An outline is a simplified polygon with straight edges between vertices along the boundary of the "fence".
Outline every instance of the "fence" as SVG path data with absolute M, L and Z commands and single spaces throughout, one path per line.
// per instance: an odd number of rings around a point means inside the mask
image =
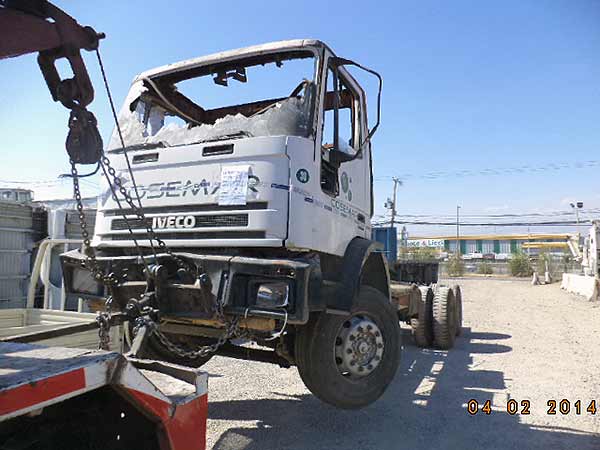
M 44 216 L 30 206 L 16 203 L 0 202 L 0 308 L 19 308 L 25 306 L 27 290 L 29 279 L 32 252 L 34 244 L 41 236 L 42 231 L 45 227 Z
M 48 228 L 49 215 L 47 210 L 24 204 L 8 202 L 0 202 L 0 308 L 24 308 L 26 304 L 27 294 L 32 266 L 32 262 L 36 252 L 36 244 L 48 235 Z M 51 217 L 51 229 L 59 229 L 59 236 L 51 236 L 71 239 L 80 239 L 80 231 L 78 215 L 75 210 L 63 210 Z M 67 245 L 57 247 L 53 252 L 48 270 L 49 278 L 54 290 L 62 290 L 62 275 L 58 258 L 59 254 L 71 247 Z M 90 208 L 86 213 L 89 233 L 93 233 L 95 210 Z M 55 227 L 52 222 L 58 221 Z
M 491 276 L 511 276 L 510 266 L 508 261 L 500 261 L 488 260 L 484 261 L 480 260 L 464 260 L 465 275 L 480 274 L 482 264 L 486 264 L 492 271 Z M 563 256 L 549 255 L 549 260 L 548 267 L 551 277 L 555 280 L 560 280 L 563 273 L 581 273 L 581 263 L 571 260 L 565 260 Z M 440 263 L 440 277 L 449 277 L 448 268 L 448 261 Z M 530 262 L 532 270 L 537 270 L 543 278 L 544 270 L 538 270 L 538 260 L 533 258 Z

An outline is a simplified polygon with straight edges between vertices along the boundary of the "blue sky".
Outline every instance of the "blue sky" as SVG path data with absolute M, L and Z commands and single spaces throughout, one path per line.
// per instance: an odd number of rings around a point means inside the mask
M 556 164 L 600 159 L 600 1 L 547 1 L 507 0 L 500 2 L 456 1 L 394 1 L 363 3 L 358 7 L 352 2 L 253 2 L 133 1 L 55 1 L 81 22 L 108 34 L 100 46 L 116 102 L 120 104 L 134 75 L 152 67 L 221 50 L 283 39 L 313 37 L 327 42 L 339 54 L 374 68 L 384 75 L 383 121 L 374 141 L 377 213 L 384 213 L 382 205 L 393 187 L 388 177 L 412 173 L 399 190 L 398 213 L 451 216 L 459 203 L 465 216 L 478 214 L 567 211 L 571 200 L 583 200 L 586 208 L 600 208 L 597 167 L 466 176 L 451 175 L 428 180 L 419 176 L 429 173 Z M 51 100 L 33 56 L 1 61 L 0 120 L 3 160 L 0 166 L 0 180 L 51 180 L 68 170 L 64 146 L 68 112 Z M 86 59 L 97 94 L 91 109 L 98 117 L 105 143 L 113 127 L 94 54 L 86 54 Z M 454 233 L 452 228 L 409 226 L 411 234 Z M 69 195 L 67 182 L 62 188 L 38 186 L 40 193 Z

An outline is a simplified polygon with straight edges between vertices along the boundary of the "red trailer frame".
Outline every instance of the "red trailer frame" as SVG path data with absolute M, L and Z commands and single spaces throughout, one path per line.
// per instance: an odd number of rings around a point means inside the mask
M 86 416 L 86 404 L 91 408 L 100 405 L 99 414 L 94 415 L 93 428 L 86 436 L 99 436 L 112 444 L 111 448 L 119 448 L 118 441 L 122 440 L 123 448 L 156 448 L 162 450 L 204 450 L 206 438 L 207 398 L 207 373 L 157 361 L 138 360 L 113 352 L 83 350 L 14 343 L 0 343 L 0 446 L 8 439 L 23 439 L 28 442 L 36 438 L 25 432 L 27 423 L 37 430 L 44 429 L 40 424 L 47 420 L 60 420 L 61 427 L 77 433 L 90 423 L 79 424 L 78 419 Z M 42 448 L 51 448 L 41 437 L 37 436 Z M 132 440 L 141 446 L 131 447 Z M 65 440 L 69 437 L 67 433 L 62 436 Z M 67 444 L 61 448 L 73 448 Z

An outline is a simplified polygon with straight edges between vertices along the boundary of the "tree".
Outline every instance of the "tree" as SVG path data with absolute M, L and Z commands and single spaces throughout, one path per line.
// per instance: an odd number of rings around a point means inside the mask
M 465 271 L 465 266 L 464 262 L 460 256 L 460 255 L 456 253 L 451 256 L 448 263 L 448 272 L 449 276 L 453 277 L 460 276 L 464 275 Z

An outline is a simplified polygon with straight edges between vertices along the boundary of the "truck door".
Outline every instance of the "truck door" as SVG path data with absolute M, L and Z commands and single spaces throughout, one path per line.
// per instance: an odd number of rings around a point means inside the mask
M 359 153 L 359 147 L 365 136 L 364 120 L 366 114 L 362 89 L 345 68 L 339 67 L 336 74 L 334 68 L 330 66 L 327 69 L 327 79 L 323 105 L 320 173 L 322 190 L 330 200 L 336 219 L 333 223 L 333 230 L 338 245 L 342 244 L 344 248 L 354 236 L 368 236 L 367 226 L 370 215 L 370 177 L 368 144 L 364 145 L 363 151 Z M 334 146 L 336 125 L 338 133 L 337 150 L 354 159 L 337 164 L 335 163 Z M 337 90 L 338 115 L 336 124 L 335 111 L 336 86 Z

